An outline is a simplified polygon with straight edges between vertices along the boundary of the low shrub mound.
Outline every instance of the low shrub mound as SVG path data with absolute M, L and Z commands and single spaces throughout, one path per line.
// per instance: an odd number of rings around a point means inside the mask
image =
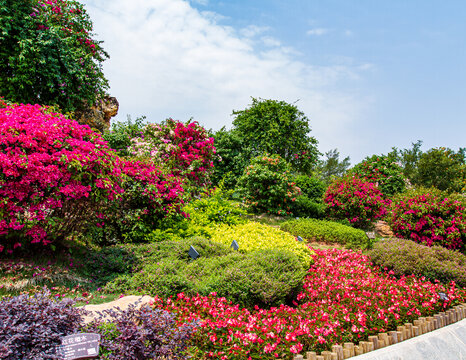
M 412 321 L 420 316 L 429 316 L 466 300 L 466 291 L 450 286 L 423 281 L 413 276 L 396 278 L 373 267 L 369 258 L 357 252 L 336 250 L 315 250 L 314 261 L 307 274 L 302 291 L 297 297 L 298 303 L 293 307 L 284 305 L 267 309 L 257 307 L 253 310 L 242 308 L 214 294 L 207 296 L 189 296 L 181 294 L 170 299 L 155 298 L 154 306 L 175 313 L 180 323 L 198 320 L 199 330 L 194 334 L 191 342 L 193 359 L 228 359 L 237 360 L 250 358 L 284 358 L 284 354 L 329 350 L 334 343 L 357 342 L 377 333 L 392 330 L 408 321 Z M 439 292 L 445 292 L 450 300 L 444 301 L 440 299 Z
M 39 293 L 34 296 L 22 295 L 0 301 L 0 358 L 7 360 L 42 360 L 54 358 L 56 354 L 56 346 L 61 344 L 60 338 L 76 332 L 82 319 L 82 312 L 77 308 L 73 307 L 74 301 L 67 299 L 56 301 L 51 300 L 48 293 Z
M 308 219 L 297 219 L 284 222 L 280 225 L 280 229 L 290 233 L 295 236 L 300 236 L 308 241 L 312 241 L 330 243 L 335 243 L 343 245 L 349 248 L 367 248 L 371 246 L 371 243 L 366 235 L 364 231 L 338 223 L 326 220 Z
M 445 193 L 433 188 L 429 189 L 422 188 L 415 190 L 411 190 L 395 197 L 391 206 L 391 210 L 388 221 L 394 233 L 397 237 L 410 239 L 416 242 L 430 246 L 435 245 L 439 245 L 451 249 L 464 249 L 466 241 L 466 203 L 463 197 L 457 195 Z
M 244 254 L 233 250 L 225 245 L 198 238 L 188 240 L 168 241 L 150 245 L 138 250 L 144 264 L 134 269 L 134 273 L 130 275 L 123 275 L 106 285 L 106 291 L 113 292 L 149 293 L 163 297 L 174 296 L 181 292 L 190 295 L 200 294 L 207 295 L 214 292 L 244 307 L 252 308 L 256 305 L 269 307 L 291 302 L 300 290 L 307 268 L 303 267 L 299 257 L 293 253 L 283 249 L 273 249 L 254 251 Z M 201 254 L 198 259 L 192 260 L 188 254 L 190 244 Z
M 327 206 L 326 211 L 329 217 L 336 220 L 346 220 L 355 227 L 362 228 L 368 228 L 374 220 L 382 218 L 386 213 L 386 208 L 389 203 L 378 188 L 376 184 L 360 178 L 356 176 L 349 176 L 335 179 L 330 185 L 324 195 L 324 202 Z
M 284 249 L 296 254 L 299 258 L 303 267 L 307 268 L 310 264 L 312 252 L 304 243 L 298 242 L 294 236 L 279 229 L 258 223 L 254 222 L 233 226 L 223 226 L 218 228 L 214 233 L 211 240 L 217 242 L 230 246 L 233 240 L 236 240 L 239 245 L 239 251 L 245 253 L 257 250 L 278 249 Z
M 184 352 L 189 338 L 196 325 L 192 324 L 177 325 L 173 315 L 166 311 L 151 308 L 147 305 L 138 309 L 135 305 L 131 305 L 125 310 L 105 310 L 106 320 L 100 318 L 85 326 L 82 330 L 88 332 L 101 334 L 100 349 L 100 358 L 111 360 L 119 360 L 123 359 L 132 360 L 167 358 L 177 360 L 186 359 Z
M 380 267 L 390 269 L 396 276 L 409 275 L 413 274 L 420 277 L 423 276 L 432 281 L 438 280 L 443 283 L 448 283 L 453 281 L 460 287 L 466 287 L 466 255 L 459 253 L 461 252 L 446 249 L 440 246 L 434 246 L 430 247 L 418 244 L 412 241 L 399 239 L 393 239 L 391 240 L 382 240 L 375 244 L 369 255 L 374 263 Z

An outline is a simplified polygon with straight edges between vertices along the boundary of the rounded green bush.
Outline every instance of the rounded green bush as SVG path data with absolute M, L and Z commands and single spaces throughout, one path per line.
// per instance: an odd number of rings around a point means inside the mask
M 371 244 L 364 231 L 345 225 L 330 221 L 305 218 L 307 219 L 296 219 L 285 222 L 280 225 L 280 229 L 290 233 L 295 236 L 300 236 L 307 240 L 330 243 L 337 243 L 350 248 L 368 248 Z
M 222 226 L 216 229 L 212 237 L 212 241 L 222 243 L 228 246 L 235 240 L 239 243 L 239 251 L 245 253 L 258 250 L 284 249 L 294 253 L 298 256 L 304 268 L 308 268 L 311 262 L 312 251 L 303 243 L 297 241 L 295 237 L 290 234 L 269 226 L 254 222 L 233 226 Z
M 440 246 L 434 246 L 430 247 L 416 243 L 410 240 L 394 239 L 388 239 L 386 240 L 380 240 L 369 253 L 372 260 L 378 266 L 392 270 L 397 276 L 414 274 L 419 277 L 423 276 L 432 281 L 437 280 L 443 283 L 448 283 L 454 280 L 459 287 L 466 287 L 466 256 L 457 251 L 446 249 Z

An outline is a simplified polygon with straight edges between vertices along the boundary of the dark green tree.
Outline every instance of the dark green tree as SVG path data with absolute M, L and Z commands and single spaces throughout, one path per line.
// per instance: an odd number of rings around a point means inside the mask
M 108 56 L 101 46 L 101 42 L 93 39 L 92 23 L 82 4 L 74 0 L 0 0 L 0 95 L 11 101 L 26 103 L 38 103 L 44 105 L 58 105 L 64 112 L 73 111 L 85 105 L 92 104 L 105 93 L 108 83 L 102 72 L 102 63 Z
M 234 111 L 233 130 L 242 140 L 246 146 L 249 152 L 248 159 L 266 153 L 277 154 L 290 164 L 295 171 L 306 173 L 310 173 L 312 169 L 316 164 L 318 159 L 319 153 L 317 149 L 317 140 L 309 135 L 311 131 L 308 118 L 295 105 L 287 103 L 283 101 L 269 100 L 252 98 L 252 104 L 244 110 Z
M 317 170 L 321 178 L 328 184 L 334 177 L 338 177 L 343 175 L 350 166 L 350 156 L 346 157 L 342 160 L 339 159 L 340 155 L 337 149 L 333 149 L 325 153 L 325 159 L 320 161 L 317 167 Z

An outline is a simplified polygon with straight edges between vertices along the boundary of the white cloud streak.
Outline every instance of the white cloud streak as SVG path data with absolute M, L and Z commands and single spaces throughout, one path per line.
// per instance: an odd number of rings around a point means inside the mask
M 298 52 L 266 34 L 270 29 L 252 25 L 244 29 L 237 30 L 220 24 L 222 17 L 197 11 L 185 0 L 85 0 L 87 10 L 93 20 L 97 39 L 104 40 L 104 47 L 112 57 L 104 65 L 104 71 L 111 84 L 110 93 L 120 101 L 120 110 L 118 118 L 124 120 L 127 114 L 134 116 L 147 115 L 149 121 L 160 121 L 168 117 L 185 120 L 192 117 L 208 128 L 218 129 L 222 126 L 231 124 L 231 111 L 245 108 L 250 102 L 250 96 L 294 102 L 299 99 L 298 106 L 311 120 L 312 133 L 320 142 L 322 152 L 337 146 L 343 156 L 347 147 L 355 146 L 348 130 L 364 110 L 367 99 L 361 99 L 357 95 L 338 90 L 340 82 L 357 81 L 362 70 L 356 66 L 314 66 L 300 59 Z
M 329 29 L 323 28 L 314 28 L 316 29 L 311 29 L 307 31 L 307 35 L 316 36 L 321 36 L 327 34 L 329 31 Z

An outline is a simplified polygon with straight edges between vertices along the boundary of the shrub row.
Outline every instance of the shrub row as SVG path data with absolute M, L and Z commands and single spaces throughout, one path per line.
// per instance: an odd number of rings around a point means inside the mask
M 338 223 L 326 220 L 308 219 L 296 219 L 284 222 L 280 225 L 280 229 L 290 233 L 295 236 L 300 236 L 309 241 L 313 241 L 329 243 L 335 243 L 343 245 L 349 248 L 368 248 L 371 244 L 364 231 Z
M 392 271 L 398 276 L 414 274 L 419 277 L 423 276 L 432 281 L 438 280 L 444 283 L 448 283 L 453 280 L 459 287 L 466 287 L 466 255 L 459 253 L 461 252 L 446 249 L 440 246 L 430 246 L 421 245 L 409 240 L 393 239 L 378 241 L 369 254 L 374 264 Z

